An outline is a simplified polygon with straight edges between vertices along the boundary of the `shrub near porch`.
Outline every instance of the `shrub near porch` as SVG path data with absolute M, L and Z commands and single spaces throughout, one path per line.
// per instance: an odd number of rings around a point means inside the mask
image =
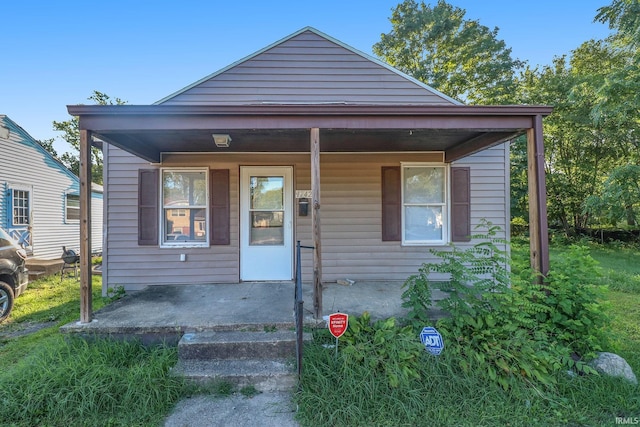
M 482 242 L 468 250 L 435 251 L 443 262 L 425 265 L 406 282 L 405 302 L 412 309 L 408 327 L 389 320 L 372 323 L 364 316 L 353 320 L 353 338 L 341 340 L 339 356 L 319 345 L 306 350 L 302 393 L 296 396 L 306 425 L 442 425 L 546 425 L 615 423 L 615 416 L 636 416 L 640 411 L 640 399 L 634 387 L 620 380 L 600 376 L 584 363 L 597 351 L 614 349 L 615 345 L 606 339 L 608 320 L 605 288 L 599 285 L 600 269 L 583 247 L 564 248 L 553 260 L 552 269 L 544 287 L 534 285 L 530 273 L 518 265 L 509 273 L 507 254 L 501 249 L 503 241 L 495 237 L 499 230 L 488 224 Z M 447 288 L 452 296 L 442 304 L 453 316 L 439 321 L 437 325 L 445 340 L 445 351 L 436 358 L 423 350 L 415 351 L 419 329 L 433 323 L 427 318 L 432 272 L 451 274 L 451 280 Z M 623 347 L 636 345 L 630 338 Z M 462 283 L 475 283 L 471 288 Z M 580 375 L 570 376 L 568 370 Z

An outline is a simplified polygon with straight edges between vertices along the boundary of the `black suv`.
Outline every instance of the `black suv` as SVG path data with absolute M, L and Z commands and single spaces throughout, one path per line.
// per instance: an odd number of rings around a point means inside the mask
M 0 227 L 0 322 L 8 317 L 13 307 L 14 299 L 22 293 L 26 289 L 28 282 L 28 271 L 25 267 L 26 252 Z

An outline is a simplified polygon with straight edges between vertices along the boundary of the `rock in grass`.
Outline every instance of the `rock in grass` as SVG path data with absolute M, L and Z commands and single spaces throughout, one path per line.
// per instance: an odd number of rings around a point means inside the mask
M 607 352 L 600 352 L 596 358 L 588 364 L 599 372 L 610 376 L 623 378 L 635 385 L 639 384 L 638 383 L 637 379 L 632 369 L 625 359 L 615 354 Z

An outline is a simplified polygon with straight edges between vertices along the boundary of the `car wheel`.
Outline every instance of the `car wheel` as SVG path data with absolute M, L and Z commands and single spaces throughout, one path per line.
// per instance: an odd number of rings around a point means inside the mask
M 1 322 L 8 317 L 13 307 L 14 299 L 14 295 L 13 290 L 10 285 L 4 282 L 0 281 L 0 322 Z

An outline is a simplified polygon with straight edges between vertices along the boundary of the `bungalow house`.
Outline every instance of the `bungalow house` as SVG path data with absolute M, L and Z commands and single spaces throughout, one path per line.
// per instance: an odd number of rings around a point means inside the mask
M 46 260 L 60 259 L 63 246 L 77 251 L 80 246 L 80 197 L 79 178 L 57 160 L 21 127 L 5 115 L 0 115 L 0 187 L 2 191 L 0 198 L 0 225 L 24 247 L 31 258 Z M 92 230 L 92 252 L 102 252 L 102 187 L 94 184 L 92 188 L 93 221 L 96 225 Z
M 325 283 L 347 278 L 359 281 L 403 281 L 431 257 L 429 249 L 450 244 L 471 245 L 470 232 L 484 218 L 502 227 L 509 237 L 509 140 L 524 133 L 529 137 L 532 202 L 532 263 L 541 271 L 548 269 L 542 152 L 542 119 L 552 108 L 540 106 L 466 106 L 377 60 L 309 26 L 151 105 L 68 106 L 69 113 L 79 117 L 84 153 L 92 142 L 104 144 L 106 241 L 104 245 L 103 288 L 121 286 L 130 291 L 158 284 L 237 283 L 248 281 L 289 281 L 295 276 L 294 242 L 316 247 L 302 257 L 303 280 L 313 281 L 316 291 Z M 82 321 L 90 320 L 90 299 L 85 297 L 88 305 L 81 307 Z M 316 316 L 322 292 L 316 292 Z M 90 276 L 82 279 L 90 287 Z

